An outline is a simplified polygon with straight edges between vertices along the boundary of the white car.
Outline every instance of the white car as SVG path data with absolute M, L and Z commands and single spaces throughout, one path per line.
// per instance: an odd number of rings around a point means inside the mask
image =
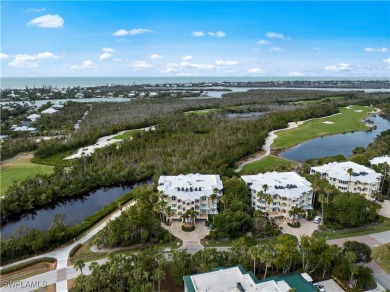
M 317 291 L 323 292 L 327 291 L 324 289 L 324 286 L 320 284 L 316 283 L 312 284 L 316 287 Z
M 320 223 L 322 219 L 321 216 L 316 216 L 313 221 L 314 223 L 319 224 Z

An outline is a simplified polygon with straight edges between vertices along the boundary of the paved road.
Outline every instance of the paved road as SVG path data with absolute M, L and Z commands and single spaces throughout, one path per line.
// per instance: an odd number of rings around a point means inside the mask
M 135 204 L 134 200 L 121 210 L 119 210 L 112 214 L 110 218 L 98 226 L 90 232 L 81 238 L 75 241 L 71 244 L 65 247 L 37 256 L 24 260 L 7 265 L 0 268 L 1 269 L 10 266 L 14 265 L 34 259 L 45 257 L 52 257 L 57 259 L 57 265 L 56 269 L 51 276 L 54 277 L 51 283 L 56 283 L 56 291 L 58 292 L 67 291 L 67 281 L 65 280 L 67 276 L 67 263 L 70 251 L 78 244 L 82 244 L 90 239 L 106 226 L 107 222 L 116 218 L 120 215 L 123 210 Z

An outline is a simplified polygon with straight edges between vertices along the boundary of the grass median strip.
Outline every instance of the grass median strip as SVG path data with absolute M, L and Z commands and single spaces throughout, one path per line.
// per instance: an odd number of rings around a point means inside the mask
M 277 137 L 272 145 L 272 148 L 281 149 L 289 148 L 296 145 L 311 139 L 323 136 L 356 131 L 364 131 L 370 128 L 360 121 L 368 115 L 368 113 L 373 111 L 373 108 L 353 105 L 355 106 L 340 108 L 340 114 L 334 115 L 330 117 L 325 117 L 308 121 L 296 128 L 276 132 Z
M 390 274 L 390 244 L 384 244 L 373 248 L 372 253 L 372 257 L 376 263 L 382 267 L 386 272 Z

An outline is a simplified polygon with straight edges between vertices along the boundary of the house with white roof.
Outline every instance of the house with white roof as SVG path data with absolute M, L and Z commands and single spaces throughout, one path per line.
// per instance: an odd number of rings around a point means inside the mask
M 265 173 L 260 173 L 256 175 L 245 175 L 241 176 L 247 185 L 251 200 L 251 206 L 257 210 L 260 210 L 272 218 L 276 218 L 281 217 L 285 219 L 293 219 L 288 213 L 295 207 L 299 207 L 307 211 L 313 209 L 313 191 L 311 187 L 311 183 L 303 177 L 302 177 L 295 172 L 269 172 Z M 272 203 L 257 195 L 262 192 L 268 194 L 272 199 Z
M 365 195 L 366 199 L 372 200 L 374 193 L 380 191 L 380 185 L 383 175 L 369 168 L 350 161 L 346 162 L 335 162 L 316 167 L 311 167 L 311 174 L 320 173 L 321 178 L 325 179 L 332 185 L 343 192 L 359 193 Z M 353 170 L 350 174 L 349 170 Z
M 184 291 L 187 292 L 222 292 L 220 291 L 229 292 L 257 291 L 262 292 L 287 292 L 294 288 L 298 291 L 315 292 L 317 289 L 300 274 L 296 272 L 267 278 L 260 280 L 258 280 L 252 272 L 247 272 L 240 266 L 234 266 L 236 267 L 224 268 L 217 268 L 210 272 L 185 276 L 183 277 L 184 283 Z
M 383 156 L 379 157 L 376 157 L 370 160 L 370 164 L 372 165 L 376 165 L 384 163 L 387 163 L 390 167 L 390 156 Z
M 43 114 L 52 114 L 57 112 L 59 110 L 57 110 L 53 108 L 49 108 L 41 112 Z
M 217 201 L 222 195 L 223 185 L 219 175 L 186 174 L 188 175 L 168 176 L 160 176 L 157 189 L 163 194 L 166 205 L 171 207 L 172 213 L 171 219 L 180 219 L 180 216 L 192 208 L 197 212 L 197 219 L 208 219 L 209 214 L 218 214 L 217 207 Z M 217 200 L 211 200 L 210 196 L 215 193 L 217 196 Z
M 27 119 L 32 120 L 30 121 L 34 122 L 40 119 L 41 117 L 41 115 L 36 114 L 32 114 L 28 116 L 27 115 Z

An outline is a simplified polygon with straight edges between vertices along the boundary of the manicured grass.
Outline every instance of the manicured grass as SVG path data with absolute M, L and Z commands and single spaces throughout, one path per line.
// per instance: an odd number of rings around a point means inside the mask
M 374 247 L 372 251 L 372 257 L 378 265 L 380 265 L 386 272 L 390 274 L 390 244 L 385 244 L 377 247 Z
M 143 130 L 137 129 L 133 129 L 135 130 L 131 130 L 127 131 L 124 133 L 120 135 L 114 136 L 113 139 L 120 139 L 120 140 L 132 138 L 134 134 L 143 132 Z
M 330 231 L 324 231 L 316 230 L 314 233 L 316 236 L 323 237 L 330 240 L 333 239 L 348 238 L 350 237 L 359 236 L 388 231 L 390 230 L 390 219 L 384 217 L 384 221 L 385 222 L 370 226 L 366 226 L 354 229 L 338 230 L 334 231 L 336 232 Z
M 319 99 L 308 100 L 304 100 L 296 102 L 294 103 L 299 104 L 318 104 L 327 102 L 336 101 L 344 98 L 345 97 L 336 96 L 334 97 L 326 97 Z
M 270 155 L 260 160 L 252 162 L 252 163 L 245 165 L 241 171 L 241 173 L 248 174 L 253 174 L 264 173 L 270 171 L 278 170 L 278 171 L 282 170 L 286 170 L 286 171 L 290 170 L 298 164 L 292 161 L 286 160 L 276 156 Z
M 1 286 L 6 283 L 10 281 L 13 281 L 20 280 L 35 276 L 55 269 L 55 263 L 41 262 L 12 272 L 2 275 L 1 276 Z
M 279 131 L 276 133 L 278 137 L 277 137 L 272 145 L 272 148 L 282 149 L 291 147 L 308 140 L 327 135 L 350 132 L 353 131 L 363 131 L 370 128 L 360 121 L 366 117 L 368 113 L 373 111 L 373 108 L 353 105 L 348 108 L 340 108 L 340 114 L 330 117 L 326 117 L 312 120 L 304 123 L 297 128 Z M 326 124 L 325 122 L 333 122 L 333 124 Z
M 30 153 L 28 154 L 22 154 L 10 159 L 3 161 L 1 165 L 0 184 L 0 195 L 4 195 L 8 187 L 12 184 L 14 180 L 19 181 L 25 180 L 27 177 L 34 176 L 38 174 L 48 174 L 53 172 L 53 167 L 39 164 L 31 163 L 32 154 Z
M 206 114 L 214 113 L 219 111 L 220 110 L 216 108 L 212 108 L 210 109 L 205 109 L 201 110 L 189 111 L 185 112 L 186 115 L 189 114 L 208 115 Z
M 205 247 L 230 247 L 233 241 L 234 240 L 207 240 L 203 238 L 203 239 L 200 240 L 200 243 Z

